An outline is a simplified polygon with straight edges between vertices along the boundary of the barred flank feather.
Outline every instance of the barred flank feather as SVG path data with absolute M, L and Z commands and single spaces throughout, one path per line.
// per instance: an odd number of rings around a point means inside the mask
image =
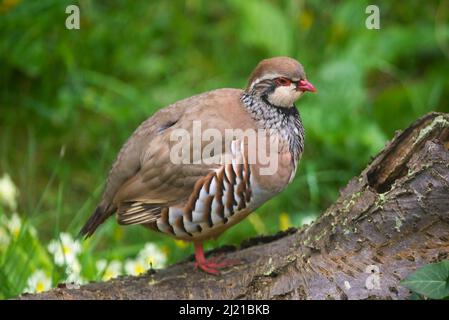
M 151 204 L 135 201 L 137 202 L 126 202 L 121 205 L 118 210 L 117 217 L 118 223 L 123 225 L 138 224 L 151 223 L 156 221 L 161 215 L 161 204 Z

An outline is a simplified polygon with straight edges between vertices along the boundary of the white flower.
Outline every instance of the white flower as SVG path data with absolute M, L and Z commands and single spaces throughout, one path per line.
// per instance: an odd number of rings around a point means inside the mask
M 71 284 L 76 285 L 71 287 L 75 289 L 79 288 L 79 286 L 86 283 L 86 281 L 80 274 L 74 273 L 69 273 L 66 278 L 65 281 L 66 284 Z
M 151 243 L 147 243 L 144 247 L 139 253 L 138 255 L 138 259 L 143 261 L 146 267 L 146 269 L 152 268 L 153 269 L 157 269 L 162 268 L 165 266 L 167 258 L 166 256 L 155 244 Z
M 74 260 L 72 264 L 68 265 L 66 268 L 66 274 L 78 274 L 78 276 L 81 272 L 81 265 L 78 260 Z
M 0 227 L 0 250 L 2 247 L 6 247 L 8 246 L 10 242 L 10 238 L 9 234 L 6 230 L 6 229 L 1 226 Z
M 67 266 L 65 271 L 67 276 L 65 280 L 66 285 L 67 284 L 72 284 L 72 286 L 66 286 L 69 288 L 77 288 L 82 284 L 86 283 L 86 281 L 81 275 L 81 266 L 78 260 L 74 260 L 73 263 Z
M 166 255 L 153 243 L 147 243 L 144 247 L 138 254 L 135 260 L 130 259 L 125 262 L 125 272 L 130 275 L 139 275 L 145 272 L 150 268 L 155 269 L 164 267 L 167 259 Z
M 104 259 L 101 259 L 97 261 L 96 264 L 97 271 L 100 273 L 103 273 L 108 265 L 108 261 Z
M 24 292 L 33 293 L 39 293 L 50 289 L 52 284 L 52 282 L 50 278 L 41 270 L 36 270 L 30 277 L 27 281 L 27 286 L 24 291 Z
M 10 209 L 14 210 L 17 208 L 17 204 L 16 199 L 18 194 L 18 190 L 16 187 L 8 174 L 4 174 L 2 178 L 0 178 L 0 203 L 7 205 Z
M 81 251 L 81 245 L 79 241 L 73 239 L 71 235 L 66 233 L 61 233 L 59 239 L 52 240 L 49 244 L 48 247 L 49 252 L 53 254 L 54 258 L 55 264 L 61 266 L 65 265 L 72 266 L 77 260 L 77 256 Z
M 113 260 L 108 263 L 105 259 L 97 261 L 96 265 L 98 272 L 102 275 L 102 279 L 103 281 L 107 281 L 118 276 L 122 274 L 121 269 L 122 271 L 122 266 L 121 262 L 117 260 Z
M 139 275 L 143 273 L 147 270 L 143 261 L 138 259 L 135 260 L 129 259 L 125 262 L 125 270 L 126 274 L 135 276 Z
M 306 216 L 302 218 L 301 222 L 301 226 L 306 225 L 311 225 L 316 219 L 316 217 L 314 216 Z
M 11 235 L 15 238 L 17 238 L 20 233 L 22 225 L 22 222 L 18 214 L 16 213 L 14 213 L 11 217 L 11 218 L 6 221 L 6 225 Z

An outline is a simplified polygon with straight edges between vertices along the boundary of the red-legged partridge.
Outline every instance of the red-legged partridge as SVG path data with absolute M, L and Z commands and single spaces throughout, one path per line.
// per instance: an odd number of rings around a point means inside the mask
M 261 61 L 252 73 L 246 89 L 219 89 L 197 95 L 177 102 L 160 110 L 141 124 L 121 149 L 108 177 L 105 190 L 100 203 L 93 214 L 81 230 L 81 234 L 87 237 L 91 236 L 100 224 L 115 213 L 119 223 L 125 225 L 140 224 L 175 238 L 194 242 L 196 265 L 206 272 L 215 274 L 227 263 L 216 263 L 205 259 L 202 242 L 216 237 L 284 189 L 293 178 L 304 147 L 304 131 L 300 116 L 294 104 L 305 91 L 316 92 L 315 88 L 307 79 L 302 65 L 290 57 L 277 57 Z

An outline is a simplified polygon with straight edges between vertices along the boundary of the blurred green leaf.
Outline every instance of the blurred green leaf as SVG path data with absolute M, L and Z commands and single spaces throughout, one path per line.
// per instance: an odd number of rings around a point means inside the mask
M 401 285 L 402 285 L 417 293 L 433 299 L 443 299 L 449 296 L 449 260 L 444 260 L 438 263 L 429 264 L 422 267 L 407 277 L 405 280 L 401 281 Z
M 265 48 L 269 54 L 274 56 L 281 55 L 290 55 L 293 47 L 291 30 L 287 22 L 286 16 L 275 6 L 268 2 L 250 0 L 246 1 L 232 1 L 233 6 L 235 6 L 242 16 L 241 30 L 239 34 L 241 35 L 243 41 Z

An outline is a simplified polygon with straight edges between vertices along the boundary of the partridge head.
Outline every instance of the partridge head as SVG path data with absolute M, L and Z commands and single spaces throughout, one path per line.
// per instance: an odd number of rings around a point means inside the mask
M 303 66 L 294 59 L 283 57 L 262 60 L 252 73 L 249 80 L 247 90 L 251 95 L 259 97 L 264 100 L 267 104 L 278 107 L 283 107 L 288 108 L 293 107 L 295 102 L 307 91 L 316 92 L 315 88 L 311 83 L 307 81 Z
M 219 268 L 229 265 L 226 261 L 216 262 L 205 260 L 202 244 L 204 241 L 218 236 L 231 226 L 239 222 L 265 202 L 283 190 L 293 178 L 304 147 L 304 129 L 295 103 L 306 91 L 315 92 L 315 88 L 307 79 L 302 65 L 294 59 L 287 57 L 277 57 L 261 61 L 252 72 L 246 90 L 232 89 L 218 89 L 181 100 L 160 110 L 141 124 L 122 147 L 109 173 L 104 193 L 95 211 L 81 230 L 81 234 L 88 237 L 109 217 L 115 214 L 119 223 L 125 225 L 139 224 L 177 239 L 193 242 L 195 249 L 196 266 L 208 273 L 217 274 Z

